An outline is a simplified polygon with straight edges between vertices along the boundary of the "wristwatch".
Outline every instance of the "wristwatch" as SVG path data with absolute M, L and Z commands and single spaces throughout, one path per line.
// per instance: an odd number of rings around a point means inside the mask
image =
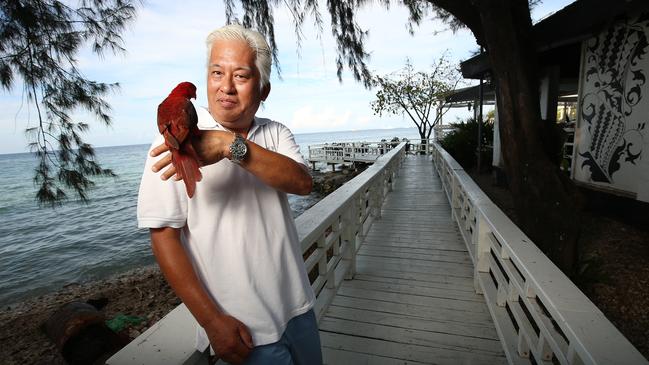
M 234 140 L 229 148 L 230 154 L 230 160 L 234 163 L 240 164 L 245 158 L 247 154 L 248 150 L 247 145 L 244 138 L 239 134 L 235 134 Z

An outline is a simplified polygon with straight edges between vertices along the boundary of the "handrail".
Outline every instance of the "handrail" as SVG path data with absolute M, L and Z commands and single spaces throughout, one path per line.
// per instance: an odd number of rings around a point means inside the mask
M 649 364 L 646 360 L 604 315 L 480 189 L 454 159 L 439 144 L 433 143 L 433 158 L 452 209 L 452 214 L 457 222 L 475 267 L 475 290 L 484 296 L 509 363 L 529 363 L 528 358 L 533 357 L 537 363 L 584 364 Z
M 372 162 L 382 155 L 387 153 L 400 144 L 400 142 L 387 141 L 373 142 L 342 142 L 308 145 L 308 161 L 313 162 L 339 163 L 350 162 Z M 414 152 L 423 152 L 428 153 L 427 143 L 420 139 L 414 139 L 408 141 L 406 150 Z
M 304 260 L 307 271 L 317 268 L 318 275 L 311 284 L 316 296 L 316 303 L 314 309 L 318 322 L 329 305 L 343 279 L 352 279 L 355 273 L 356 254 L 373 221 L 381 217 L 381 205 L 387 194 L 391 189 L 399 168 L 405 155 L 406 143 L 403 142 L 386 154 L 378 158 L 373 165 L 320 201 L 295 220 L 303 254 L 308 254 Z M 207 364 L 206 355 L 194 349 L 195 327 L 196 321 L 184 304 L 181 304 L 112 357 L 105 363 L 111 365 L 144 364 Z
M 322 316 L 344 276 L 351 279 L 355 272 L 355 260 L 356 254 L 373 220 L 381 216 L 381 205 L 395 178 L 399 167 L 404 156 L 406 143 L 402 142 L 394 149 L 377 159 L 375 163 L 353 179 L 349 181 L 305 212 L 295 220 L 304 253 L 310 250 L 315 243 L 317 247 L 305 260 L 307 272 L 318 266 L 318 278 L 311 284 L 318 297 L 315 310 L 318 319 Z M 329 259 L 326 253 L 331 250 Z

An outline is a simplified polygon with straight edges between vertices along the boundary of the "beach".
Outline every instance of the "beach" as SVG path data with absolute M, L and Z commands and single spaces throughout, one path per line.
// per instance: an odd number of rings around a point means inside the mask
M 28 300 L 3 309 L 0 315 L 0 364 L 65 364 L 60 352 L 41 329 L 41 325 L 58 309 L 64 304 L 75 301 L 84 302 L 90 300 L 106 302 L 102 310 L 107 320 L 123 314 L 145 318 L 141 324 L 128 327 L 119 334 L 133 339 L 181 303 L 164 279 L 156 265 L 132 270 L 109 279 L 81 284 L 71 284 L 56 292 Z

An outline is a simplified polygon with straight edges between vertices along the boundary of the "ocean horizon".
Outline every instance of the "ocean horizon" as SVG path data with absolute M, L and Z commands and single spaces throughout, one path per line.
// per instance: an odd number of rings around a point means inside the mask
M 9 305 L 34 297 L 53 292 L 71 283 L 83 283 L 107 278 L 140 267 L 155 263 L 149 244 L 148 230 L 137 229 L 136 217 L 137 191 L 149 144 L 95 147 L 97 159 L 102 166 L 113 169 L 118 176 L 114 178 L 98 177 L 93 179 L 96 185 L 90 190 L 88 204 L 73 197 L 57 208 L 39 207 L 35 198 L 36 188 L 32 182 L 36 160 L 31 152 L 0 154 L 0 169 L 2 173 L 3 197 L 0 201 L 0 218 L 3 223 L 0 228 L 0 305 Z M 419 139 L 417 128 L 382 129 L 294 134 L 304 156 L 308 159 L 308 146 L 323 143 L 354 141 L 365 142 L 374 142 L 395 137 L 413 139 Z M 295 217 L 322 198 L 316 192 L 306 196 L 289 195 L 289 202 Z

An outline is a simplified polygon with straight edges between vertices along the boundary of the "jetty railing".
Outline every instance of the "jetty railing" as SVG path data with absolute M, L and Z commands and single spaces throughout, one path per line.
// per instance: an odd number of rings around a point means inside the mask
M 334 143 L 309 145 L 309 161 L 318 162 L 341 163 L 351 161 L 362 161 L 373 162 L 377 158 L 392 149 L 392 144 L 385 142 L 339 142 Z
M 307 271 L 317 274 L 311 284 L 317 298 L 314 309 L 317 319 L 320 320 L 336 293 L 339 286 L 343 279 L 352 279 L 355 273 L 356 255 L 373 221 L 380 218 L 383 200 L 391 189 L 405 155 L 406 143 L 400 143 L 375 161 L 373 165 L 320 201 L 295 220 Z M 145 364 L 207 364 L 207 354 L 194 349 L 194 343 L 196 321 L 184 304 L 181 304 L 107 361 L 108 365 Z
M 384 141 L 378 142 L 340 142 L 321 144 L 316 144 L 308 146 L 308 160 L 311 162 L 322 162 L 339 164 L 347 162 L 365 162 L 369 163 L 373 162 L 380 156 L 387 153 L 400 144 L 402 142 Z M 415 139 L 407 141 L 406 151 L 412 153 L 429 153 L 429 144 L 426 140 Z
M 481 190 L 453 158 L 435 142 L 432 149 L 433 158 L 452 209 L 452 214 L 460 229 L 475 268 L 474 282 L 476 291 L 484 296 L 509 363 L 516 364 L 529 364 L 532 357 L 537 364 L 649 364 L 646 360 L 603 314 Z

